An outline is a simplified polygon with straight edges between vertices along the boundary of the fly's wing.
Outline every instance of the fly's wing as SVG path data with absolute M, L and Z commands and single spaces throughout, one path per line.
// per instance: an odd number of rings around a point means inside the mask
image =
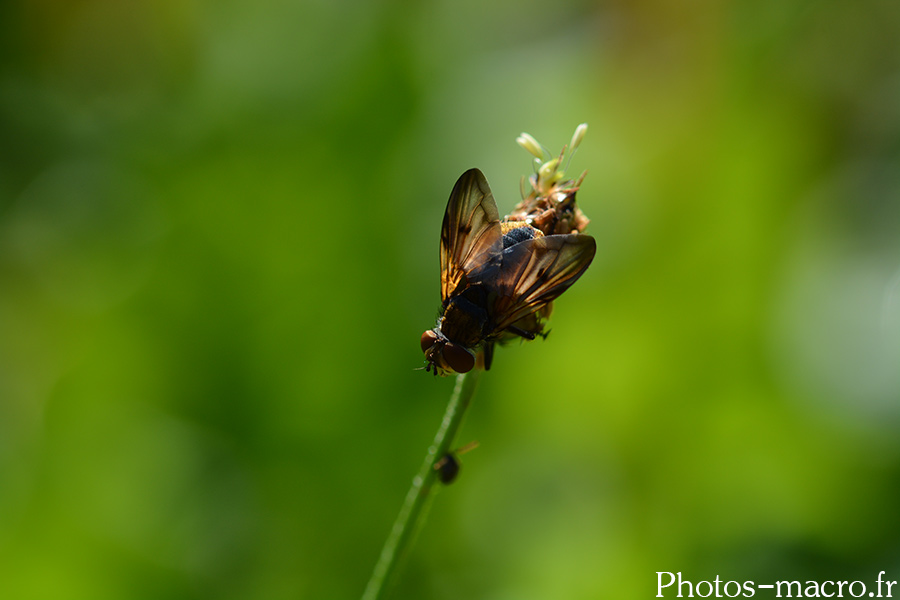
M 595 255 L 596 245 L 592 236 L 577 234 L 540 236 L 521 242 L 503 251 L 501 267 L 493 272 L 495 277 L 490 283 L 497 296 L 491 308 L 495 334 L 502 331 L 520 319 L 538 310 L 559 296 L 575 282 L 586 270 Z
M 440 252 L 441 274 L 441 297 L 443 303 L 472 279 L 471 274 L 477 268 L 482 268 L 489 264 L 499 265 L 502 245 L 498 210 L 485 177 L 479 169 L 469 169 L 458 179 L 451 193 L 442 225 Z

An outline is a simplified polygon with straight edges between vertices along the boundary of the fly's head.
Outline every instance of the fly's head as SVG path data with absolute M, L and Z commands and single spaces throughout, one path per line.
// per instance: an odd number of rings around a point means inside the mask
M 444 376 L 453 373 L 465 373 L 471 370 L 475 364 L 475 354 L 467 348 L 451 341 L 442 333 L 439 326 L 424 332 L 421 337 L 421 348 L 425 355 L 426 365 L 426 370 L 431 371 L 436 375 Z

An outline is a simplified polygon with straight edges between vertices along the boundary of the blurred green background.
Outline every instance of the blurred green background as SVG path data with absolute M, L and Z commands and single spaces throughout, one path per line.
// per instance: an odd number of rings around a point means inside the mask
M 358 598 L 443 412 L 454 382 L 423 373 L 418 340 L 438 311 L 438 235 L 449 190 L 463 170 L 478 165 L 491 183 L 502 215 L 518 200 L 520 177 L 530 173 L 530 158 L 513 140 L 524 130 L 557 152 L 583 120 L 591 126 L 570 171 L 589 170 L 579 198 L 598 243 L 598 256 L 584 277 L 557 303 L 548 340 L 501 349 L 482 381 L 460 439 L 482 444 L 467 456 L 458 482 L 440 492 L 398 587 L 397 597 L 428 599 L 648 598 L 656 595 L 656 571 L 681 571 L 688 580 L 779 580 L 900 578 L 900 4 L 890 1 L 403 2 L 38 0 L 0 4 L 0 599 Z

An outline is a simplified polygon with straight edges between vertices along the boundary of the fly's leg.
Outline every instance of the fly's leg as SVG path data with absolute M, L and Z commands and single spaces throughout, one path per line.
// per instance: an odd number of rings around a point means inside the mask
M 484 345 L 484 367 L 485 371 L 489 370 L 492 363 L 494 346 L 494 342 L 489 342 Z
M 526 331 L 520 328 L 513 325 L 509 325 L 505 330 L 509 332 L 524 338 L 528 340 L 534 340 L 537 334 L 533 332 Z

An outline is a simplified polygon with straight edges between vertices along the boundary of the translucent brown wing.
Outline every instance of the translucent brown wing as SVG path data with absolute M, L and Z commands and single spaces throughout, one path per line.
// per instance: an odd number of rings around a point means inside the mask
M 451 297 L 461 286 L 465 286 L 471 273 L 477 268 L 499 263 L 502 244 L 498 210 L 485 177 L 479 169 L 469 169 L 458 179 L 451 193 L 442 225 L 440 254 L 441 272 L 441 294 L 442 302 Z
M 501 268 L 493 270 L 491 284 L 499 296 L 491 308 L 495 325 L 494 332 L 499 333 L 523 317 L 538 310 L 559 296 L 581 276 L 590 264 L 595 254 L 596 244 L 592 236 L 577 234 L 543 236 L 513 245 L 502 252 Z

